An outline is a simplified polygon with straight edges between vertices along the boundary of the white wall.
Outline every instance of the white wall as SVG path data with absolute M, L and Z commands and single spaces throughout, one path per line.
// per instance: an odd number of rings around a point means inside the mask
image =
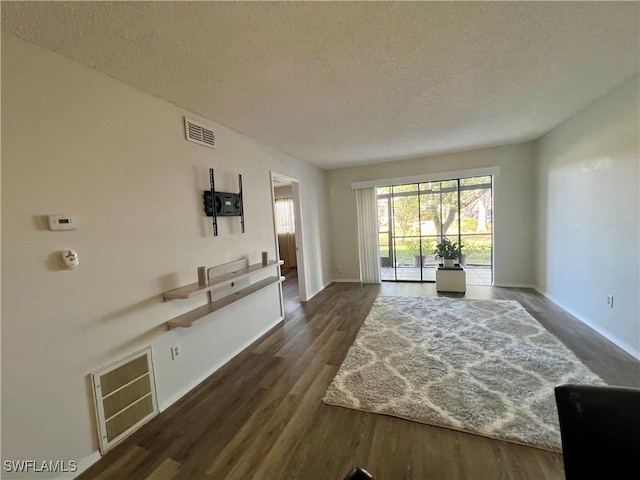
M 359 265 L 357 239 L 355 193 L 351 186 L 351 182 L 363 181 L 495 166 L 501 167 L 501 173 L 494 177 L 494 218 L 495 284 L 510 285 L 533 285 L 533 200 L 534 171 L 533 144 L 522 144 L 463 152 L 366 166 L 331 170 L 328 174 L 331 226 L 332 276 L 339 280 L 359 280 Z
M 275 187 L 274 190 L 274 197 L 277 199 L 287 198 L 291 198 L 292 196 L 292 190 L 291 186 L 284 186 L 280 187 Z
M 146 345 L 152 345 L 160 405 L 169 404 L 279 319 L 279 303 L 276 285 L 191 329 L 166 330 L 164 322 L 205 300 L 161 302 L 161 292 L 196 280 L 196 266 L 224 263 L 245 256 L 258 263 L 263 249 L 275 258 L 275 238 L 272 219 L 270 169 L 300 179 L 309 293 L 314 294 L 329 282 L 329 244 L 325 172 L 46 50 L 3 33 L 2 44 L 2 459 L 81 460 L 94 457 L 97 447 L 89 373 Z M 243 173 L 247 233 L 241 235 L 239 218 L 220 218 L 220 237 L 212 237 L 211 221 L 202 212 L 202 191 L 208 188 L 208 167 L 215 168 L 217 190 L 237 191 L 237 173 Z M 213 126 L 217 137 L 217 150 L 184 141 L 183 115 Z M 77 214 L 80 229 L 67 232 L 48 232 L 45 215 L 56 213 Z M 80 264 L 76 271 L 61 270 L 60 250 L 72 247 L 79 253 Z M 169 344 L 181 342 L 184 356 L 177 362 L 170 361 Z
M 638 75 L 620 87 L 566 121 L 536 142 L 538 159 L 536 279 L 539 289 L 559 304 L 636 356 L 640 355 L 640 303 L 639 169 L 640 161 Z M 614 295 L 614 306 L 610 309 L 606 303 L 606 294 Z

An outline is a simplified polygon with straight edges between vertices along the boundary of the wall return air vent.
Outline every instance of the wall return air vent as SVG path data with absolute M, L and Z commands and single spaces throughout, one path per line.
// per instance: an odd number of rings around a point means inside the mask
M 184 119 L 186 140 L 211 148 L 215 148 L 215 135 L 212 129 L 185 117 Z
M 151 353 L 149 347 L 112 364 L 107 366 L 92 374 L 95 401 L 98 425 L 100 449 L 103 454 L 120 441 L 156 415 L 158 411 Z

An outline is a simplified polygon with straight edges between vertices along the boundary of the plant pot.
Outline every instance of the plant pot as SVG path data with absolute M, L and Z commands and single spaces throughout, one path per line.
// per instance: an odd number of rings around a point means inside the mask
M 443 262 L 444 268 L 454 268 L 454 264 L 455 260 L 453 259 L 443 259 Z

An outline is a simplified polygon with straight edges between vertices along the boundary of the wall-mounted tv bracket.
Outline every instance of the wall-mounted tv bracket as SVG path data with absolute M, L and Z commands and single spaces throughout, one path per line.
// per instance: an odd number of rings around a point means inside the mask
M 243 196 L 243 192 L 242 175 L 238 174 L 239 189 L 240 207 L 240 211 L 241 233 L 245 233 L 244 211 Z
M 214 173 L 214 169 L 209 169 L 210 185 L 210 190 L 205 190 L 203 194 L 204 210 L 206 215 L 212 217 L 213 232 L 214 236 L 218 235 L 217 217 L 222 216 L 241 216 L 241 231 L 245 234 L 243 199 L 242 174 L 238 174 L 239 188 L 239 193 L 221 192 L 215 191 Z

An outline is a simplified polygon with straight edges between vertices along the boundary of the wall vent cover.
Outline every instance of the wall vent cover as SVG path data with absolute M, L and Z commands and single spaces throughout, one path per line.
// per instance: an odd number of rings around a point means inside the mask
M 98 426 L 100 449 L 103 454 L 156 415 L 158 411 L 151 353 L 151 347 L 142 350 L 92 373 L 92 378 Z
M 185 125 L 185 134 L 187 140 L 210 148 L 215 148 L 215 133 L 209 128 L 185 117 L 184 119 Z

